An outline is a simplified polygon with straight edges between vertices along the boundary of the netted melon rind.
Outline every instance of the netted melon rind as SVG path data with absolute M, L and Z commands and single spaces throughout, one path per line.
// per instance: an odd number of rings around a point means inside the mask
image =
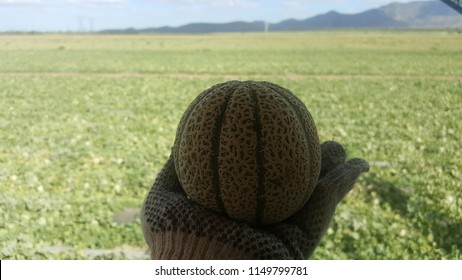
M 184 190 L 191 199 L 209 209 L 219 212 L 239 221 L 244 221 L 254 225 L 264 225 L 279 222 L 294 214 L 306 203 L 315 187 L 320 169 L 320 149 L 319 140 L 313 119 L 304 104 L 288 90 L 272 83 L 248 81 L 230 81 L 213 87 L 203 92 L 193 101 L 184 114 L 179 124 L 173 150 L 176 172 Z

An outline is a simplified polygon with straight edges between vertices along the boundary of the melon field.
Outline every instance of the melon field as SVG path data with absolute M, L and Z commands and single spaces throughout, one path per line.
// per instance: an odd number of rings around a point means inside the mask
M 0 259 L 142 259 L 148 256 L 137 213 L 153 181 L 169 155 L 180 116 L 195 96 L 212 85 L 229 80 L 267 80 L 290 89 L 306 104 L 316 123 L 321 141 L 334 140 L 344 144 L 350 157 L 361 157 L 369 161 L 371 169 L 359 179 L 353 190 L 339 206 L 329 228 L 314 255 L 313 259 L 462 259 L 462 34 L 445 31 L 334 31 L 330 32 L 190 35 L 144 35 L 122 36 L 84 35 L 0 35 Z

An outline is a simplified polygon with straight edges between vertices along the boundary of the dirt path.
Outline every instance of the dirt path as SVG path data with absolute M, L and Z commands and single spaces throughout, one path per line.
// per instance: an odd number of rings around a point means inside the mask
M 392 75 L 358 74 L 298 74 L 294 73 L 270 75 L 272 74 L 230 74 L 208 73 L 156 73 L 134 72 L 1 72 L 0 77 L 91 77 L 114 78 L 141 77 L 148 78 L 153 77 L 187 79 L 200 79 L 223 78 L 229 80 L 262 79 L 271 79 L 273 78 L 293 80 L 304 80 L 302 79 L 335 81 L 340 80 L 369 80 L 373 81 L 388 80 L 425 80 L 448 81 L 462 81 L 462 76 L 450 75 L 447 76 L 443 75 Z

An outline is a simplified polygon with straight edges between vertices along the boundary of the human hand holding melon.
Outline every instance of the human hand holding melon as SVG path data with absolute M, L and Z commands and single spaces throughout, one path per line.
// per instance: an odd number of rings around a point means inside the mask
M 340 144 L 330 141 L 320 145 L 314 121 L 303 103 L 288 90 L 272 83 L 248 81 L 244 82 L 230 81 L 213 87 L 200 94 L 187 109 L 180 122 L 171 156 L 158 176 L 143 205 L 141 216 L 144 236 L 151 250 L 151 257 L 157 259 L 306 259 L 311 255 L 328 226 L 338 202 L 349 192 L 359 175 L 369 169 L 367 162 L 361 159 L 346 160 L 345 150 Z

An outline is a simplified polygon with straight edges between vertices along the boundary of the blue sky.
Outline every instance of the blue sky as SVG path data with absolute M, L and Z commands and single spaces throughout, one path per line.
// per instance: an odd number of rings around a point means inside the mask
M 251 21 L 256 20 L 265 20 L 269 22 L 276 22 L 290 18 L 302 19 L 332 10 L 347 13 L 353 13 L 380 6 L 393 2 L 409 2 L 411 1 L 387 0 L 323 0 L 192 0 L 39 0 L 0 0 L 0 31 L 81 31 L 98 30 L 112 28 L 142 28 L 146 27 L 175 26 L 193 22 L 227 22 L 237 20 Z

